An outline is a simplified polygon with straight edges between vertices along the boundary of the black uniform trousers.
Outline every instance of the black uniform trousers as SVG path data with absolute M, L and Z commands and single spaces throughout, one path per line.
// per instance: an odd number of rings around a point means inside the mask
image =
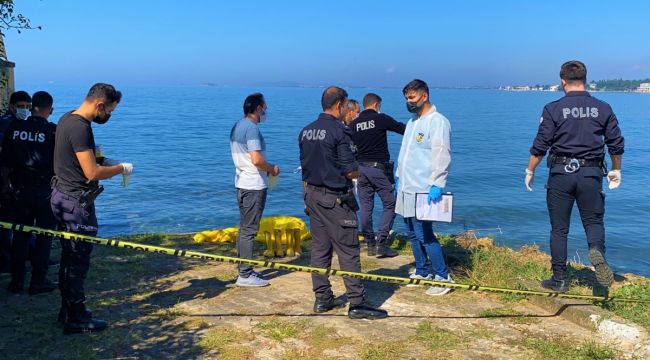
M 90 256 L 93 248 L 93 244 L 81 241 L 61 239 L 62 248 L 59 275 L 59 286 L 63 302 L 76 303 L 85 301 L 84 284 L 90 264 Z M 52 211 L 59 227 L 66 231 L 89 236 L 95 236 L 98 231 L 98 227 L 94 204 L 87 205 L 83 208 L 77 198 L 62 192 L 55 188 L 52 192 L 51 201 Z
M 25 262 L 29 257 L 32 267 L 31 285 L 42 285 L 46 278 L 52 242 L 52 236 L 36 235 L 34 246 L 30 247 L 33 237 L 32 233 L 16 231 L 13 236 L 11 258 L 11 265 L 12 281 L 22 286 L 25 276 Z M 50 205 L 50 187 L 48 183 L 39 185 L 19 187 L 15 193 L 15 204 L 13 208 L 13 221 L 18 224 L 30 225 L 54 230 L 55 222 Z
M 605 196 L 602 190 L 603 174 L 603 169 L 599 167 L 583 167 L 572 173 L 566 171 L 564 165 L 554 165 L 550 171 L 547 187 L 547 203 L 551 226 L 550 243 L 553 274 L 556 279 L 563 279 L 567 266 L 567 237 L 569 230 L 571 213 L 574 203 L 577 203 L 578 208 L 585 232 L 589 248 L 595 248 L 605 254 L 604 209 Z
M 332 263 L 333 251 L 337 253 L 341 270 L 356 272 L 361 272 L 360 255 L 360 246 L 357 231 L 358 223 L 356 213 L 344 205 L 337 203 L 337 199 L 341 194 L 324 188 L 308 185 L 305 194 L 305 204 L 310 217 L 310 228 L 312 237 L 311 266 L 330 269 Z M 364 288 L 360 279 L 344 277 L 344 282 L 348 299 L 351 305 L 356 305 L 362 303 L 364 299 Z M 313 290 L 317 299 L 329 299 L 334 295 L 327 275 L 312 274 Z

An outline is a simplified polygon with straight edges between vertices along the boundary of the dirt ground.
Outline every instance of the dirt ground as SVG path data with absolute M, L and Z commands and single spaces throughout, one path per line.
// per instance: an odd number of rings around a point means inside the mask
M 55 321 L 60 300 L 58 292 L 34 296 L 9 294 L 5 289 L 9 281 L 8 275 L 0 275 L 0 355 L 4 359 L 54 358 L 69 359 L 196 359 L 436 359 L 440 358 L 467 359 L 623 358 L 626 354 L 617 345 L 605 342 L 592 332 L 534 306 L 524 300 L 507 301 L 495 295 L 458 290 L 440 298 L 425 295 L 426 287 L 411 287 L 369 282 L 365 284 L 369 301 L 389 311 L 390 318 L 377 321 L 349 320 L 345 308 L 325 314 L 314 314 L 310 275 L 305 273 L 288 273 L 260 269 L 271 281 L 271 287 L 247 289 L 234 287 L 236 271 L 233 265 L 204 262 L 167 256 L 96 247 L 87 284 L 88 303 L 95 316 L 109 321 L 110 329 L 96 334 L 63 335 L 61 327 Z M 363 271 L 388 275 L 407 276 L 412 267 L 412 256 L 403 255 L 390 259 L 375 259 L 362 255 Z M 138 240 L 163 246 L 193 248 L 208 252 L 233 255 L 232 245 L 192 245 L 186 236 L 144 236 Z M 332 281 L 335 294 L 344 294 L 343 281 L 333 276 Z M 282 261 L 307 265 L 309 253 L 305 253 L 299 258 L 287 258 Z M 57 268 L 53 266 L 50 277 L 55 280 Z

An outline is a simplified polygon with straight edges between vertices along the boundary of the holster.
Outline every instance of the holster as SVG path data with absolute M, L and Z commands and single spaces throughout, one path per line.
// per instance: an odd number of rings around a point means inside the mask
M 355 196 L 353 192 L 350 189 L 348 192 L 344 194 L 339 196 L 337 199 L 337 203 L 341 204 L 339 205 L 344 205 L 350 209 L 351 211 L 356 212 L 359 210 L 359 206 Z
M 79 204 L 83 207 L 91 206 L 94 202 L 97 197 L 104 191 L 104 187 L 102 185 L 98 185 L 97 187 L 87 190 L 81 193 L 79 197 Z

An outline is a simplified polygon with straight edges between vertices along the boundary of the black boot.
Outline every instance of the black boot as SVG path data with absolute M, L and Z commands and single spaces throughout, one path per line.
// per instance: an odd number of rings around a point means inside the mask
M 324 313 L 337 308 L 343 307 L 347 302 L 343 297 L 336 298 L 332 297 L 328 299 L 316 299 L 314 304 L 313 311 L 316 313 Z
M 398 252 L 394 249 L 390 248 L 389 244 L 388 243 L 388 238 L 384 238 L 386 239 L 379 239 L 377 243 L 377 258 L 390 258 L 398 256 Z
M 377 246 L 373 243 L 368 243 L 367 248 L 367 255 L 370 257 L 375 257 L 377 254 Z
M 64 326 L 63 334 L 83 333 L 101 331 L 107 328 L 107 322 L 103 320 L 93 319 L 90 312 L 86 310 L 83 302 L 77 303 L 68 303 L 67 308 L 67 317 Z
M 388 316 L 387 311 L 373 307 L 364 302 L 356 305 L 350 305 L 348 313 L 348 317 L 351 319 L 364 319 L 373 320 L 387 318 Z
M 543 280 L 541 284 L 542 287 L 551 290 L 555 292 L 564 293 L 568 291 L 569 290 L 569 286 L 565 280 L 556 280 L 555 276 L 554 276 L 549 279 Z
M 591 248 L 588 253 L 590 261 L 594 267 L 595 271 L 596 279 L 599 286 L 605 288 L 609 288 L 612 284 L 614 280 L 614 275 L 607 262 L 602 252 L 595 248 Z
M 377 252 L 376 239 L 373 237 L 372 239 L 364 236 L 367 246 L 367 255 L 372 257 L 376 256 Z
M 58 288 L 58 283 L 50 281 L 46 279 L 43 283 L 37 285 L 35 284 L 31 284 L 29 288 L 29 295 L 35 295 L 43 293 L 51 292 Z

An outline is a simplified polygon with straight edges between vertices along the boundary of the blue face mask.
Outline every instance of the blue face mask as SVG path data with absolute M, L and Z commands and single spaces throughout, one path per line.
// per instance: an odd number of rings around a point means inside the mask
M 17 109 L 16 110 L 16 116 L 18 119 L 25 120 L 29 117 L 30 113 L 29 109 L 19 108 Z
M 265 122 L 267 118 L 267 114 L 266 110 L 264 111 L 260 114 L 260 117 L 259 122 L 261 123 Z

